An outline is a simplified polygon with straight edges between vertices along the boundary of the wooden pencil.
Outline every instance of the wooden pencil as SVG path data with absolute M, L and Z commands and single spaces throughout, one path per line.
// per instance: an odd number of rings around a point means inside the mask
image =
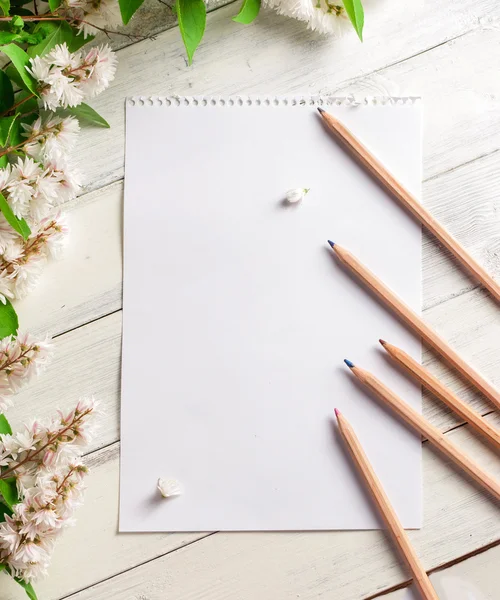
M 443 339 L 400 299 L 380 280 L 363 265 L 349 252 L 335 243 L 328 241 L 335 254 L 343 264 L 358 276 L 367 286 L 373 292 L 382 300 L 413 330 L 418 333 L 425 342 L 434 349 L 489 399 L 500 409 L 500 394 L 492 384 L 487 381 L 476 371 L 456 352 Z
M 415 584 L 424 600 L 438 600 L 438 597 L 404 529 L 395 512 L 361 445 L 351 426 L 341 413 L 335 408 L 339 428 L 351 456 L 369 490 L 370 494 L 380 513 L 398 549 L 413 575 Z
M 424 367 L 409 355 L 401 349 L 383 340 L 379 340 L 382 346 L 395 361 L 404 368 L 404 370 L 425 387 L 463 419 L 473 427 L 498 449 L 500 449 L 500 431 L 491 425 L 477 412 L 457 396 Z
M 432 425 L 420 414 L 401 399 L 371 373 L 354 365 L 350 360 L 344 361 L 357 378 L 380 399 L 387 405 L 406 423 L 426 438 L 456 464 L 460 467 L 474 480 L 490 492 L 496 499 L 500 501 L 500 484 L 483 470 L 452 443 L 437 428 Z
M 453 254 L 462 266 L 480 282 L 493 295 L 496 300 L 500 302 L 500 285 L 460 244 L 416 199 L 413 195 L 405 189 L 369 151 L 341 122 L 332 115 L 321 108 L 317 108 L 328 128 L 351 152 L 358 161 L 417 219 Z

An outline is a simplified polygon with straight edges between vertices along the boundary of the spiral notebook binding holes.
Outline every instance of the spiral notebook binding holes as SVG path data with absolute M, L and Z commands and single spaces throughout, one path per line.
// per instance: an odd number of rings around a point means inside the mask
M 172 95 L 168 96 L 138 96 L 126 98 L 126 105 L 130 107 L 159 107 L 200 106 L 204 107 L 211 106 L 231 107 L 236 106 L 262 106 L 266 107 L 281 106 L 308 106 L 312 107 L 345 106 L 350 106 L 354 107 L 362 105 L 381 106 L 388 105 L 412 105 L 417 103 L 422 99 L 412 96 L 402 97 L 384 96 L 380 97 L 372 96 L 366 96 L 362 98 L 358 98 L 353 95 L 340 97 L 332 96 L 294 96 L 290 97 L 272 96 L 230 96 L 226 97 L 212 96 L 183 96 Z

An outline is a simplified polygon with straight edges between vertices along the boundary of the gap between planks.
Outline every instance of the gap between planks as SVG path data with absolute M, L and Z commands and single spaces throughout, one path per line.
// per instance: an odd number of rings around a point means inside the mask
M 441 571 L 443 571 L 482 554 L 499 546 L 500 546 L 500 539 L 499 539 L 473 551 L 465 554 L 452 560 L 446 562 L 427 571 L 428 576 Z M 400 584 L 395 586 L 394 586 L 363 599 L 364 600 L 374 600 L 378 598 L 386 598 L 390 600 L 387 596 L 397 591 L 408 588 L 413 582 L 412 578 Z

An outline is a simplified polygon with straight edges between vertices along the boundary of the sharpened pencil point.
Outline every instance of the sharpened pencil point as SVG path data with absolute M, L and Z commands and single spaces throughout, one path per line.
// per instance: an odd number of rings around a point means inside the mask
M 347 366 L 352 369 L 354 366 L 354 365 L 350 360 L 346 359 L 344 361 Z
M 379 343 L 383 346 L 384 346 L 388 343 L 385 340 L 381 339 L 379 339 Z
M 318 112 L 323 116 L 323 115 L 326 111 L 320 107 L 317 107 Z
M 338 420 L 338 418 L 341 414 L 339 410 L 336 408 L 334 408 L 334 411 L 337 418 Z
M 335 243 L 333 241 L 329 240 L 328 241 L 328 242 L 332 249 L 333 247 L 334 249 Z

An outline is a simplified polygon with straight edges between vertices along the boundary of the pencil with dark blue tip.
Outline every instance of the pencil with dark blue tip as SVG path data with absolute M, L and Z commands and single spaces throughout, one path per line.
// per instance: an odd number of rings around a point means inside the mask
M 461 468 L 474 480 L 490 492 L 496 499 L 500 501 L 500 485 L 495 479 L 485 472 L 473 461 L 469 458 L 438 429 L 432 425 L 419 413 L 394 393 L 371 373 L 359 367 L 346 358 L 345 363 L 360 382 L 364 385 L 378 398 L 387 405 L 408 425 L 426 438 L 456 464 Z
M 426 324 L 420 316 L 411 309 L 379 279 L 372 273 L 351 253 L 337 244 L 329 240 L 329 244 L 339 261 L 352 272 L 403 321 L 414 331 L 420 335 L 423 341 L 439 353 L 447 362 L 461 373 L 465 378 L 488 398 L 496 407 L 500 409 L 500 392 L 474 369 L 435 332 L 430 326 Z

